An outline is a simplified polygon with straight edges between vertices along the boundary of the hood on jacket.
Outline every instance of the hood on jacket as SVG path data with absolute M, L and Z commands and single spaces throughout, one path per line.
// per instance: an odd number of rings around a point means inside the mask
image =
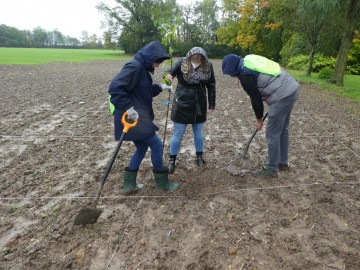
M 232 76 L 240 76 L 242 70 L 242 66 L 243 58 L 234 54 L 230 54 L 226 56 L 225 56 L 222 62 L 222 68 L 223 74 L 224 74 Z
M 210 62 L 207 57 L 207 54 L 203 48 L 199 47 L 192 47 L 194 48 L 190 49 L 184 58 L 182 58 L 181 69 L 183 76 L 184 79 L 187 83 L 192 84 L 196 84 L 209 79 L 211 76 L 211 71 Z M 192 68 L 192 67 L 189 60 L 190 60 L 191 56 L 195 55 L 196 54 L 201 55 L 204 63 L 197 68 L 196 69 Z
M 149 43 L 142 48 L 135 54 L 135 58 L 139 59 L 145 66 L 147 70 L 152 71 L 153 71 L 153 69 L 152 65 L 156 62 L 156 63 L 160 63 L 166 60 L 171 58 L 164 46 L 158 41 L 154 41 Z
M 189 50 L 185 57 L 188 59 L 193 55 L 195 54 L 199 54 L 203 56 L 207 62 L 208 59 L 206 51 L 204 49 L 200 47 L 193 47 L 193 48 Z

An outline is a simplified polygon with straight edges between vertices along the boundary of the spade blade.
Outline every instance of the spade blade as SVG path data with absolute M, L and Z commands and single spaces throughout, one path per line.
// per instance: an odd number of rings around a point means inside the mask
M 102 209 L 91 207 L 93 208 L 87 207 L 89 208 L 85 208 L 81 209 L 75 218 L 74 223 L 76 225 L 83 225 L 92 224 L 96 223 L 98 219 L 103 211 Z

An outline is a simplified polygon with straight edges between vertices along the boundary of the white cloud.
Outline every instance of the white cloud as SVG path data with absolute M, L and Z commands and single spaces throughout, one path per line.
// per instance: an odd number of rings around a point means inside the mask
M 89 35 L 96 34 L 101 36 L 104 31 L 101 27 L 101 22 L 106 18 L 95 8 L 98 3 L 103 2 L 110 6 L 116 5 L 115 0 L 59 0 L 55 1 L 51 0 L 1 0 L 0 17 L 0 24 L 4 24 L 8 26 L 15 27 L 21 30 L 32 30 L 36 27 L 40 27 L 48 31 L 52 31 L 57 28 L 63 35 L 67 35 L 72 37 L 81 38 L 81 31 L 87 31 Z M 195 3 L 197 0 L 177 0 L 177 3 L 182 5 Z
M 34 28 L 39 26 L 48 31 L 58 29 L 62 34 L 80 38 L 83 30 L 87 31 L 90 35 L 94 34 L 101 35 L 103 31 L 101 28 L 101 21 L 104 20 L 104 16 L 97 11 L 96 6 L 100 0 L 63 0 L 59 1 L 33 0 L 1 0 L 0 19 L 0 24 L 4 24 L 8 26 L 15 27 L 21 30 L 33 30 Z

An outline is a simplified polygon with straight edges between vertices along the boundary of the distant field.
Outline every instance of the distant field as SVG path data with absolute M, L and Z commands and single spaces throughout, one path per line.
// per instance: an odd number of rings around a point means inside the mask
M 41 64 L 53 62 L 84 62 L 98 60 L 119 60 L 128 59 L 130 56 L 125 55 L 123 51 L 119 50 L 102 50 L 80 49 L 60 49 L 38 48 L 0 48 L 0 65 L 29 64 Z
M 123 51 L 119 50 L 101 50 L 79 49 L 65 49 L 31 48 L 0 48 L 0 65 L 21 65 L 42 64 L 54 62 L 84 62 L 100 60 L 127 60 L 133 56 L 125 55 Z M 350 98 L 360 103 L 360 75 L 345 75 L 344 80 L 344 87 L 339 87 L 324 80 L 318 78 L 318 73 L 313 73 L 311 77 L 306 76 L 304 71 L 288 70 L 298 81 L 306 83 L 312 83 L 319 87 L 339 94 Z

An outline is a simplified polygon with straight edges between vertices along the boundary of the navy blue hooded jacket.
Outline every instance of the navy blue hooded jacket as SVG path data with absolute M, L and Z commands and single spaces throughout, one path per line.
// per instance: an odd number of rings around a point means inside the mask
M 155 135 L 155 132 L 160 129 L 153 123 L 154 118 L 154 114 L 152 105 L 153 97 L 159 94 L 162 90 L 159 84 L 153 84 L 152 73 L 154 72 L 153 63 L 159 63 L 171 57 L 160 42 L 154 41 L 145 46 L 136 53 L 133 59 L 126 63 L 119 73 L 114 77 L 109 86 L 110 101 L 115 107 L 114 118 L 115 136 L 115 140 L 119 140 L 123 130 L 123 126 L 121 122 L 121 119 L 125 111 L 132 107 L 139 113 L 139 119 L 138 123 L 135 127 L 131 128 L 124 138 L 127 141 L 139 141 L 147 139 Z

